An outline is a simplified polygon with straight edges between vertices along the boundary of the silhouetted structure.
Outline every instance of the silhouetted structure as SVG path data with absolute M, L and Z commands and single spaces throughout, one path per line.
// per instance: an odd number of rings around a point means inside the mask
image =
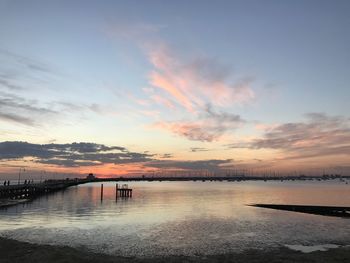
M 89 173 L 87 177 L 85 178 L 88 180 L 95 180 L 96 178 L 93 173 Z

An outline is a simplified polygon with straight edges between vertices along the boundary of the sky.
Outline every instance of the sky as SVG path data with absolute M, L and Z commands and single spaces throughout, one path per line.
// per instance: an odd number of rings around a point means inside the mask
M 34 1 L 0 0 L 0 179 L 12 178 L 25 169 L 27 177 L 94 173 L 101 176 L 153 174 L 168 175 L 202 173 L 211 174 L 239 172 L 262 175 L 273 171 L 279 174 L 308 174 L 337 173 L 350 176 L 350 49 L 350 1 L 300 1 L 131 1 Z

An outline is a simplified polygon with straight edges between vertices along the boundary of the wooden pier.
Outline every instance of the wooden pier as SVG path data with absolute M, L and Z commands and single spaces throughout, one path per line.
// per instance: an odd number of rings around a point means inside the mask
M 62 190 L 68 187 L 80 184 L 81 182 L 74 180 L 59 180 L 55 181 L 39 183 L 24 184 L 14 185 L 0 186 L 0 199 L 31 199 L 37 196 L 57 191 Z
M 117 201 L 118 197 L 132 197 L 132 189 L 128 187 L 128 185 L 127 184 L 123 184 L 121 188 L 120 188 L 118 184 L 116 184 L 115 193 L 115 197 Z M 103 184 L 101 184 L 101 200 L 103 200 Z
M 128 185 L 126 184 L 122 185 L 122 188 L 120 188 L 119 189 L 118 184 L 116 184 L 116 196 L 117 198 L 119 194 L 120 197 L 132 197 L 132 189 L 128 188 Z
M 63 190 L 71 186 L 75 186 L 81 184 L 93 182 L 97 182 L 97 180 L 75 179 L 68 179 L 66 180 L 53 180 L 47 181 L 40 183 L 35 183 L 12 185 L 8 185 L 0 186 L 0 199 L 6 200 L 29 199 L 33 199 L 38 196 L 47 194 L 58 191 Z M 121 197 L 125 198 L 132 197 L 132 189 L 127 186 L 129 185 L 124 184 L 119 188 L 117 183 L 116 186 L 116 198 Z M 103 184 L 101 184 L 101 201 L 103 198 Z

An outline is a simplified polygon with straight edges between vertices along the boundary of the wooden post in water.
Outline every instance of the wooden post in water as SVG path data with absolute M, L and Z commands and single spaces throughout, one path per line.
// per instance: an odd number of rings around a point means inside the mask
M 101 184 L 101 202 L 103 199 L 103 184 Z
M 118 184 L 116 184 L 116 201 L 118 197 Z

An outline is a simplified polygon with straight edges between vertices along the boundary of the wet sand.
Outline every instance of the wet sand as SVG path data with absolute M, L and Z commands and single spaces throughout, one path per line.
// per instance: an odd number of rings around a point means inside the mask
M 274 249 L 270 251 L 254 250 L 249 250 L 242 253 L 233 253 L 221 255 L 189 257 L 185 256 L 172 256 L 153 258 L 131 258 L 92 253 L 83 248 L 78 249 L 67 247 L 44 245 L 39 245 L 7 239 L 0 238 L 0 263 L 15 263 L 19 262 L 34 263 L 56 263 L 105 262 L 168 262 L 248 262 L 321 262 L 350 262 L 350 247 L 337 248 L 326 251 L 317 251 L 310 253 L 304 253 L 285 248 Z

